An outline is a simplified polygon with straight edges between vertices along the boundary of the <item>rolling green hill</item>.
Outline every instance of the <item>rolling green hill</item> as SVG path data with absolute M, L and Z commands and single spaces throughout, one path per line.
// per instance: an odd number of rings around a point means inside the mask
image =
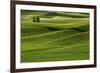
M 76 60 L 84 60 L 89 59 L 89 15 L 88 13 L 84 13 L 64 12 L 57 12 L 39 11 L 34 11 L 22 10 L 21 13 L 21 62 L 37 62 L 54 61 L 59 61 Z M 35 16 L 39 16 L 40 20 L 40 22 L 33 22 L 33 17 L 37 17 Z

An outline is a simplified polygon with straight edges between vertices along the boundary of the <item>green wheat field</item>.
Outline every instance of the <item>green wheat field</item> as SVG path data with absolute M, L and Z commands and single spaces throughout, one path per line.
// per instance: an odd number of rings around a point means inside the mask
M 57 61 L 65 61 L 82 60 L 88 60 L 89 58 L 89 13 L 70 12 L 60 12 L 48 11 L 44 11 L 26 10 L 21 10 L 21 62 L 40 62 Z

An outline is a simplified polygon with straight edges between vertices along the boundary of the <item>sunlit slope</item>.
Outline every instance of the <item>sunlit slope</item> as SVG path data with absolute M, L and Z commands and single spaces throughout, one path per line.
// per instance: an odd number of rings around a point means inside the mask
M 34 22 L 30 21 L 26 20 L 28 21 L 22 21 L 22 25 L 25 25 L 23 26 L 22 27 L 22 33 L 23 31 L 22 35 L 29 35 L 33 34 L 31 35 L 35 34 L 33 35 L 47 32 L 49 32 L 60 29 L 72 28 L 76 28 L 83 31 L 88 30 L 89 24 L 89 22 L 87 18 L 82 20 L 83 19 L 77 19 L 76 17 L 74 21 L 72 18 L 70 19 L 66 20 L 68 19 L 64 19 L 58 20 L 56 19 L 52 20 L 54 19 L 50 20 L 52 19 L 44 20 L 46 19 L 40 20 L 42 21 L 38 23 L 36 22 L 32 23 Z M 78 21 L 79 20 L 81 21 Z
M 82 32 L 84 33 L 79 33 L 65 37 L 59 38 L 53 39 L 55 40 L 43 42 L 43 40 L 41 43 L 37 43 L 38 45 L 39 46 L 34 45 L 34 41 L 32 42 L 23 43 L 27 45 L 26 47 L 28 47 L 24 50 L 22 50 L 22 55 L 23 61 L 27 62 L 30 61 L 34 62 L 35 61 L 39 62 L 40 61 L 49 61 L 51 58 L 51 60 L 55 60 L 55 61 L 59 59 L 60 60 L 75 60 L 88 59 L 89 57 L 89 48 L 88 44 L 89 46 L 88 42 L 89 44 L 88 37 L 89 39 L 88 34 L 90 33 L 86 32 Z M 32 48 L 30 49 L 26 49 L 28 48 Z M 30 44 L 30 47 L 29 46 Z M 23 56 L 24 55 L 26 56 Z
M 23 41 L 22 45 L 26 44 L 28 45 L 22 46 L 24 48 L 21 50 L 25 50 L 26 47 L 27 50 L 31 49 L 32 46 L 35 47 L 34 49 L 37 47 L 35 46 L 39 47 L 39 45 L 45 43 L 50 42 L 57 39 L 57 40 L 63 38 L 63 37 L 67 37 L 74 34 L 79 33 L 79 31 L 75 31 L 72 29 L 66 29 L 68 30 L 63 30 L 52 32 L 47 33 L 38 35 L 26 36 L 22 37 L 22 43 Z M 70 33 L 69 34 L 69 32 L 70 32 Z M 31 42 L 30 43 L 30 41 L 31 41 Z M 38 45 L 38 43 L 39 43 L 39 44 Z M 32 45 L 32 44 L 33 44 L 34 45 Z M 29 48 L 28 49 L 28 47 L 29 47 Z
M 89 14 L 87 13 L 80 13 L 62 12 L 57 12 L 39 11 L 24 11 L 23 9 L 21 16 L 21 62 L 37 62 L 52 61 L 56 61 L 73 60 L 84 60 L 89 59 Z M 40 22 L 34 22 L 32 21 L 34 16 L 39 16 L 40 18 Z

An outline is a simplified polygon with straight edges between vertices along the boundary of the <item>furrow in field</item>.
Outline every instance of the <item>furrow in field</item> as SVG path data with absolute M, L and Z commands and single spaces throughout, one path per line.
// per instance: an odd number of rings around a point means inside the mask
M 89 48 L 88 44 L 76 44 L 78 45 L 74 45 L 61 48 L 56 48 L 50 49 L 50 48 L 47 50 L 35 51 L 29 50 L 31 51 L 26 51 L 22 52 L 22 59 L 23 57 L 22 61 L 26 62 L 31 61 L 32 62 L 47 61 L 59 61 L 64 60 L 62 61 L 67 60 L 77 60 L 88 59 L 89 57 Z
M 29 36 L 24 36 L 23 35 L 22 40 L 28 39 L 26 38 L 34 39 L 35 38 L 36 39 L 40 37 L 43 38 L 51 38 L 49 37 L 53 38 L 51 37 L 57 38 L 54 36 L 59 36 L 57 37 L 61 36 L 60 37 L 64 35 L 69 35 L 74 33 L 78 33 L 81 32 L 74 29 L 64 29 L 66 30 L 61 30 L 50 32 L 49 32 L 42 34 L 35 35 Z M 69 34 L 69 32 L 70 32 L 70 33 Z
M 62 46 L 75 44 L 77 42 L 71 42 L 73 41 L 77 41 L 79 43 L 84 43 L 82 42 L 86 43 L 89 41 L 85 41 L 89 38 L 88 33 L 89 32 L 84 32 L 82 33 L 77 33 L 73 35 L 67 36 L 63 36 L 60 38 L 56 37 L 55 39 L 49 40 L 46 39 L 41 41 L 41 39 L 37 39 L 40 41 L 25 42 L 21 44 L 24 45 L 26 46 L 23 46 L 22 45 L 22 50 L 28 50 L 31 49 L 35 50 L 42 49 L 46 47 L 48 48 L 52 46 L 52 47 L 56 48 L 57 47 L 62 47 Z M 83 41 L 83 39 L 84 39 L 84 40 Z M 26 44 L 27 45 L 25 45 L 25 44 Z M 32 47 L 33 47 L 34 48 L 32 48 Z M 23 48 L 24 48 L 25 49 L 23 49 Z
M 37 23 L 33 25 L 41 26 L 49 28 L 61 29 L 72 28 L 78 27 L 82 26 L 89 25 L 89 22 L 87 21 L 81 21 L 77 22 L 67 23 L 55 23 L 57 24 L 53 23 L 49 23 L 51 24 L 45 23 Z
M 29 42 L 29 43 L 33 43 L 34 45 L 39 45 L 39 44 L 47 43 L 47 42 L 54 41 L 54 40 L 57 40 L 65 37 L 65 38 L 71 35 L 77 34 L 76 33 L 80 33 L 80 31 L 76 31 L 73 29 L 60 30 L 60 31 L 51 32 L 51 33 L 45 33 L 46 34 L 36 35 L 36 36 L 28 36 L 28 37 L 27 36 L 22 38 L 22 43 L 28 43 Z M 39 43 L 39 44 L 36 43 Z M 69 33 L 69 32 L 71 32 Z M 31 41 L 31 42 L 30 41 Z

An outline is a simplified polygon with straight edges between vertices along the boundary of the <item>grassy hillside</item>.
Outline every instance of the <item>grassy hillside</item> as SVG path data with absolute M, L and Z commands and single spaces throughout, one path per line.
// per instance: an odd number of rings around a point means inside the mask
M 84 60 L 89 59 L 89 15 L 88 13 L 64 12 L 56 12 L 40 11 L 36 11 L 22 10 L 21 13 L 21 62 L 38 62 L 53 61 L 57 61 L 74 60 Z M 38 16 L 39 18 L 39 22 L 35 21 L 33 21 L 34 18 L 32 17 L 36 17 Z

